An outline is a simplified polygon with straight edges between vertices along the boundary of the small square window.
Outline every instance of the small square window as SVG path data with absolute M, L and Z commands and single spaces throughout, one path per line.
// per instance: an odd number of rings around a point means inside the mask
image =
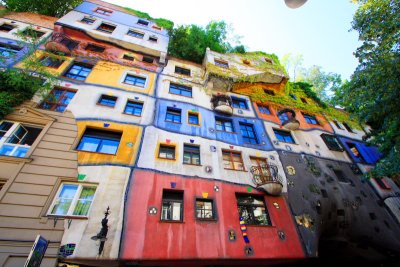
M 233 97 L 231 98 L 232 100 L 232 105 L 234 108 L 243 109 L 248 109 L 247 101 L 245 99 Z
M 345 122 L 342 123 L 344 127 L 345 127 L 348 132 L 353 133 L 354 133 L 350 126 Z
M 191 76 L 191 73 L 190 69 L 182 68 L 181 67 L 175 66 L 175 73 L 182 74 L 182 75 Z
M 300 98 L 301 100 L 304 104 L 308 104 L 307 100 L 304 98 Z
M 215 219 L 214 205 L 213 200 L 207 199 L 196 199 L 196 218 L 199 219 Z
M 162 221 L 183 221 L 183 197 L 184 195 L 182 191 L 171 191 L 163 190 L 161 218 Z
M 309 124 L 318 125 L 319 123 L 318 121 L 314 116 L 306 114 L 303 114 L 303 118 L 304 117 L 306 122 Z
M 188 123 L 194 125 L 199 125 L 199 113 L 195 112 L 188 112 Z
M 49 95 L 45 98 L 43 102 L 41 103 L 40 108 L 59 112 L 64 112 L 64 111 L 74 96 L 76 92 L 77 91 L 73 90 L 57 87 L 52 90 Z
M 272 59 L 268 58 L 264 57 L 266 58 L 264 58 L 265 62 L 272 64 L 273 64 L 273 63 Z
M 165 121 L 176 123 L 181 123 L 181 110 L 179 109 L 177 109 L 169 107 L 167 109 Z
M 90 25 L 92 25 L 96 20 L 96 19 L 88 17 L 84 17 L 80 22 Z
M 215 65 L 221 67 L 225 68 L 229 68 L 229 66 L 228 62 L 221 60 L 214 59 L 214 61 Z
M 137 24 L 145 26 L 148 26 L 149 22 L 141 19 L 139 19 L 137 23 Z
M 123 59 L 130 61 L 134 61 L 134 57 L 126 54 L 124 54 L 123 57 Z
M 52 68 L 59 68 L 64 61 L 64 60 L 53 58 L 55 57 L 46 56 L 41 59 L 41 64 L 44 66 Z
M 233 125 L 232 121 L 228 119 L 218 118 L 217 117 L 215 118 L 216 124 L 216 130 L 221 131 L 230 132 L 234 132 Z
M 160 158 L 167 159 L 175 159 L 175 146 L 167 145 L 160 144 L 159 149 L 158 157 Z
M 222 152 L 224 168 L 230 170 L 236 170 L 245 171 L 241 152 L 234 151 L 230 150 L 227 150 L 223 149 Z
M 107 33 L 111 33 L 115 30 L 116 26 L 106 23 L 102 23 L 97 29 L 97 30 Z
M 272 225 L 268 212 L 265 205 L 263 197 L 261 196 L 245 195 L 239 194 L 235 197 L 237 197 L 237 205 L 239 214 L 239 218 L 243 218 L 246 225 L 264 225 L 268 226 Z
M 271 113 L 268 106 L 260 105 L 258 105 L 259 112 L 263 114 L 267 114 L 267 115 L 271 114 Z
M 112 12 L 113 11 L 102 8 L 97 8 L 95 11 L 96 13 L 104 15 L 110 15 Z
M 142 61 L 148 63 L 153 63 L 154 62 L 154 58 L 146 56 L 143 56 L 143 57 Z
M 84 133 L 78 145 L 77 150 L 91 152 L 101 153 L 115 155 L 118 149 L 122 135 L 122 133 L 120 132 L 107 131 L 89 128 L 87 128 Z
M 338 121 L 334 120 L 333 121 L 334 123 L 338 129 L 343 129 L 343 128 L 339 123 Z
M 141 32 L 134 30 L 130 29 L 127 33 L 127 35 L 141 39 L 143 38 L 145 34 Z
M 290 132 L 280 130 L 276 129 L 273 129 L 274 132 L 276 137 L 280 142 L 291 143 L 295 143 L 294 139 L 291 134 Z
M 351 154 L 357 159 L 362 161 L 363 163 L 364 161 L 364 160 L 360 152 L 357 147 L 354 143 L 346 142 L 346 144 L 350 150 Z
M 327 145 L 328 149 L 336 151 L 343 151 L 343 149 L 340 144 L 336 137 L 332 135 L 326 134 L 321 134 L 321 137 L 325 143 Z
M 184 144 L 183 163 L 186 164 L 196 165 L 200 165 L 200 148 L 199 146 Z
M 100 53 L 104 52 L 105 48 L 94 44 L 88 44 L 85 48 L 85 50 L 95 52 Z
M 129 100 L 128 101 L 125 108 L 124 113 L 127 114 L 138 116 L 141 116 L 143 108 L 143 104 L 142 102 L 138 102 Z
M 258 144 L 258 142 L 254 128 L 254 126 L 250 124 L 240 123 L 239 123 L 242 136 L 244 142 L 247 143 L 254 144 Z
M 152 28 L 160 31 L 162 30 L 162 28 L 156 25 L 153 25 Z
M 29 28 L 25 29 L 22 33 L 22 35 L 23 35 L 27 37 L 34 38 L 38 38 L 42 37 L 45 33 L 45 32 L 35 30 L 31 28 Z
M 297 100 L 297 96 L 293 94 L 289 94 L 289 95 L 293 100 Z
M 64 75 L 65 77 L 81 81 L 84 81 L 90 73 L 92 71 L 93 65 L 91 65 L 83 63 L 74 63 L 68 70 Z
M 268 89 L 264 89 L 264 93 L 268 95 L 275 96 L 275 92 L 272 90 Z
M 183 96 L 188 97 L 192 97 L 192 89 L 193 88 L 182 85 L 171 83 L 170 82 L 169 93 Z
M 2 23 L 4 24 L 0 25 L 0 31 L 8 32 L 14 29 L 15 27 L 16 29 L 16 26 L 6 23 Z
M 286 123 L 284 122 L 289 121 L 289 117 L 287 113 L 288 112 L 284 112 L 280 113 L 278 111 L 278 117 L 282 123 Z
M 123 82 L 124 83 L 130 85 L 136 86 L 139 87 L 145 87 L 146 79 L 146 78 L 130 74 L 127 74 Z
M 148 40 L 152 42 L 157 42 L 158 40 L 158 38 L 154 36 L 150 36 Z
M 60 43 L 64 45 L 64 46 L 68 48 L 68 50 L 72 51 L 72 50 L 80 43 L 69 38 L 63 38 Z
M 334 169 L 333 170 L 333 171 L 340 182 L 349 183 L 349 179 L 347 178 L 346 177 L 343 171 L 342 170 Z
M 101 95 L 100 100 L 99 98 L 98 104 L 101 105 L 111 107 L 115 107 L 117 99 L 117 97 L 113 96 L 105 95 Z

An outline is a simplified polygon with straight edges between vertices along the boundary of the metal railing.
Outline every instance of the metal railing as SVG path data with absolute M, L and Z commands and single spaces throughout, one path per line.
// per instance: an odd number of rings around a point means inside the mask
M 281 177 L 278 173 L 278 168 L 276 165 L 268 164 L 264 164 L 266 165 L 258 166 L 251 166 L 250 170 L 253 176 L 253 182 L 258 186 L 259 186 L 270 183 L 278 183 L 282 185 L 283 185 L 283 181 Z

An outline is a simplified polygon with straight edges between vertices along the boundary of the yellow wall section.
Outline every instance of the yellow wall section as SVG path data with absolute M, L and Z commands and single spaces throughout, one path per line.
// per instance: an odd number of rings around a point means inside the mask
M 103 61 L 99 61 L 95 66 L 90 74 L 84 82 L 99 84 L 112 87 L 115 87 L 130 91 L 146 93 L 147 94 L 153 94 L 154 88 L 155 74 L 150 72 L 121 65 L 110 62 Z M 126 85 L 121 82 L 125 76 L 126 72 L 131 74 L 140 76 L 147 77 L 145 88 L 128 85 Z
M 106 130 L 109 131 L 115 131 L 122 132 L 122 136 L 118 148 L 116 155 L 112 155 L 92 152 L 78 151 L 78 164 L 103 164 L 108 163 L 128 165 L 133 165 L 136 159 L 141 139 L 142 133 L 142 127 L 134 125 L 120 124 L 112 122 L 102 121 L 103 122 L 95 121 L 78 121 L 78 137 L 80 141 L 84 132 L 87 127 Z M 110 124 L 108 127 L 104 127 L 104 123 Z M 130 143 L 134 144 L 131 146 L 127 145 Z

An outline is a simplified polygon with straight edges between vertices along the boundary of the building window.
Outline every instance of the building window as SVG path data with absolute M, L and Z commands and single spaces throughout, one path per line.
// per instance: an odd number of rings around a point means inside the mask
M 333 121 L 334 123 L 338 129 L 343 129 L 343 128 L 339 123 L 338 121 L 334 120 Z
M 249 124 L 239 123 L 242 136 L 244 142 L 252 144 L 258 144 L 258 142 L 253 125 Z
M 123 57 L 123 59 L 131 61 L 134 61 L 134 57 L 126 54 L 124 54 Z
M 242 157 L 241 152 L 239 152 L 228 150 L 222 150 L 223 160 L 225 170 L 226 169 L 234 170 L 238 170 L 245 171 Z
M 121 132 L 117 132 L 100 130 L 88 128 L 85 131 L 77 148 L 77 150 L 84 151 L 100 153 L 115 155 L 118 149 L 120 142 L 122 134 Z
M 145 87 L 146 79 L 146 78 L 138 76 L 133 75 L 131 74 L 127 74 L 123 82 L 124 83 L 126 84 L 135 86 L 140 87 Z
M 169 93 L 183 96 L 188 97 L 192 97 L 192 89 L 193 88 L 182 85 L 175 84 L 170 82 Z
M 96 190 L 96 186 L 83 185 L 79 184 L 75 184 L 63 183 L 60 188 L 49 210 L 49 215 L 70 216 L 88 216 L 89 212 Z
M 250 157 L 251 164 L 252 168 L 256 169 L 256 170 L 253 174 L 253 180 L 257 183 L 263 183 L 266 181 L 270 181 L 272 176 L 271 170 L 268 165 L 267 159 L 266 158 L 254 157 Z
M 297 100 L 297 96 L 293 94 L 289 94 L 289 95 L 293 100 Z
M 68 50 L 72 51 L 72 50 L 80 43 L 69 38 L 63 38 L 60 43 L 64 45 L 64 46 L 68 48 Z
M 163 190 L 162 205 L 161 220 L 166 221 L 183 221 L 183 192 L 179 191 L 171 191 Z
M 308 104 L 307 100 L 304 98 L 300 98 L 301 100 L 304 104 Z
M 272 90 L 268 89 L 264 89 L 264 93 L 268 95 L 275 96 L 275 92 Z
M 190 76 L 191 74 L 191 73 L 190 69 L 183 68 L 176 66 L 175 67 L 175 73 L 181 74 L 183 75 Z
M 347 178 L 346 177 L 343 171 L 342 170 L 334 169 L 333 170 L 333 171 L 340 182 L 349 183 L 349 179 Z
M 127 33 L 127 35 L 141 39 L 143 38 L 145 34 L 141 32 L 134 30 L 130 29 Z
M 286 112 L 283 112 L 279 114 L 279 111 L 278 114 L 278 118 L 280 119 L 281 123 L 283 123 L 289 120 L 289 118 Z
M 39 108 L 60 112 L 64 112 L 64 111 L 74 96 L 76 92 L 76 91 L 68 89 L 60 88 L 54 88 L 41 104 Z
M 145 56 L 143 56 L 142 61 L 147 63 L 151 63 L 151 65 L 154 61 L 155 60 L 151 57 Z
M 115 107 L 117 99 L 117 97 L 113 96 L 105 95 L 101 95 L 101 96 L 98 101 L 97 104 L 110 107 Z
M 116 26 L 106 23 L 102 23 L 97 29 L 97 30 L 107 33 L 111 33 L 115 30 Z
M 267 114 L 267 115 L 271 114 L 271 113 L 268 106 L 258 105 L 259 112 L 263 114 Z
M 273 129 L 274 132 L 276 137 L 280 142 L 293 143 L 293 144 L 295 143 L 294 139 L 291 134 L 290 132 L 280 130 L 276 129 Z
M 93 67 L 93 65 L 91 65 L 83 63 L 74 63 L 70 68 L 65 74 L 64 76 L 68 78 L 75 79 L 75 80 L 84 81 L 90 73 Z
M 234 132 L 233 125 L 231 120 L 219 118 L 215 118 L 216 122 L 216 130 L 221 131 L 230 132 Z
M 306 114 L 303 114 L 303 116 L 305 119 L 305 120 L 308 124 L 312 124 L 317 125 L 319 124 L 317 119 L 314 116 Z
M 165 121 L 176 123 L 181 123 L 181 110 L 179 109 L 177 109 L 169 107 L 167 109 Z
M 152 42 L 157 42 L 158 38 L 154 36 L 150 36 L 148 40 Z
M 238 98 L 234 97 L 230 98 L 232 99 L 232 106 L 235 108 L 244 109 L 248 109 L 247 102 L 245 99 Z
M 83 17 L 85 18 L 82 18 L 81 22 L 86 24 L 91 25 L 96 21 L 96 19 L 88 17 Z
M 6 23 L 2 23 L 4 24 L 0 25 L 0 31 L 8 32 L 14 29 L 16 26 Z
M 214 64 L 217 66 L 225 68 L 229 68 L 229 66 L 228 62 L 221 60 L 214 59 Z
M 129 100 L 128 101 L 125 108 L 124 113 L 127 114 L 138 116 L 142 116 L 141 115 L 143 108 L 143 104 L 142 102 L 138 102 Z
M 153 25 L 152 28 L 153 28 L 160 31 L 162 30 L 162 28 L 156 25 Z
M 200 148 L 199 146 L 184 144 L 183 163 L 186 164 L 196 165 L 200 165 Z
M 95 52 L 100 53 L 104 52 L 105 48 L 106 47 L 102 47 L 94 44 L 88 44 L 85 48 L 85 50 Z
M 239 215 L 239 218 L 243 218 L 246 225 L 262 225 L 271 226 L 272 224 L 269 215 L 265 206 L 264 200 L 262 196 L 245 195 L 237 195 L 237 203 Z
M 330 150 L 339 151 L 343 151 L 343 149 L 340 144 L 336 137 L 328 134 L 321 134 L 321 137 L 327 146 Z
M 159 158 L 168 159 L 175 159 L 175 146 L 167 145 L 160 144 L 158 156 Z
M 45 33 L 45 32 L 35 30 L 31 28 L 28 28 L 24 30 L 21 34 L 27 37 L 32 38 L 38 38 L 42 37 Z
M 348 132 L 354 133 L 350 126 L 345 122 L 342 123 L 344 127 L 345 127 Z
M 22 47 L 21 47 L 14 45 L 0 43 L 0 57 L 3 57 L 8 58 L 14 56 L 18 51 L 22 50 Z
M 97 8 L 95 11 L 96 13 L 104 15 L 110 15 L 112 12 L 113 11 L 101 8 Z
M 213 200 L 207 199 L 196 199 L 196 218 L 199 219 L 215 219 L 215 214 L 214 209 Z
M 42 129 L 37 127 L 19 123 L 18 122 L 2 121 L 0 124 L 0 155 L 6 156 L 21 157 L 25 157 L 30 147 L 41 133 Z
M 41 64 L 44 66 L 52 68 L 59 68 L 64 61 L 64 60 L 53 58 L 55 57 L 46 56 L 41 59 Z
M 346 142 L 346 143 L 350 150 L 353 156 L 358 159 L 362 161 L 364 161 L 364 160 L 361 154 L 354 143 Z
M 145 26 L 148 26 L 149 22 L 141 19 L 139 19 L 137 23 L 137 24 Z
M 193 112 L 189 111 L 188 114 L 188 123 L 194 125 L 199 125 L 199 113 L 195 112 Z

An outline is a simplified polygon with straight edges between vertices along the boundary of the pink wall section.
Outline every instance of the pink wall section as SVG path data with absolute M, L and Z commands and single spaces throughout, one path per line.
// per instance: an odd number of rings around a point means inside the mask
M 134 170 L 130 186 L 126 211 L 125 225 L 122 242 L 121 259 L 151 260 L 218 259 L 279 259 L 286 258 L 290 259 L 305 258 L 288 206 L 284 197 L 272 197 L 253 189 L 251 194 L 264 196 L 267 207 L 273 226 L 246 226 L 250 243 L 254 250 L 254 256 L 246 256 L 244 252 L 245 243 L 242 236 L 239 223 L 235 192 L 247 193 L 247 187 L 222 182 L 203 179 L 185 178 L 175 175 L 160 174 L 150 171 Z M 164 222 L 160 221 L 161 206 L 163 189 L 171 189 L 171 182 L 176 182 L 176 190 L 184 190 L 184 222 Z M 196 197 L 202 198 L 204 192 L 208 192 L 208 198 L 213 200 L 216 205 L 217 221 L 200 221 L 195 218 L 195 201 Z M 232 242 L 228 241 L 228 232 L 231 228 L 236 231 L 236 241 Z M 157 215 L 149 215 L 148 210 L 151 205 L 158 209 Z M 286 235 L 286 240 L 280 240 L 277 233 L 278 229 L 284 231 Z M 280 209 L 275 208 L 273 202 L 278 202 Z M 214 191 L 215 184 L 219 187 L 219 192 Z

